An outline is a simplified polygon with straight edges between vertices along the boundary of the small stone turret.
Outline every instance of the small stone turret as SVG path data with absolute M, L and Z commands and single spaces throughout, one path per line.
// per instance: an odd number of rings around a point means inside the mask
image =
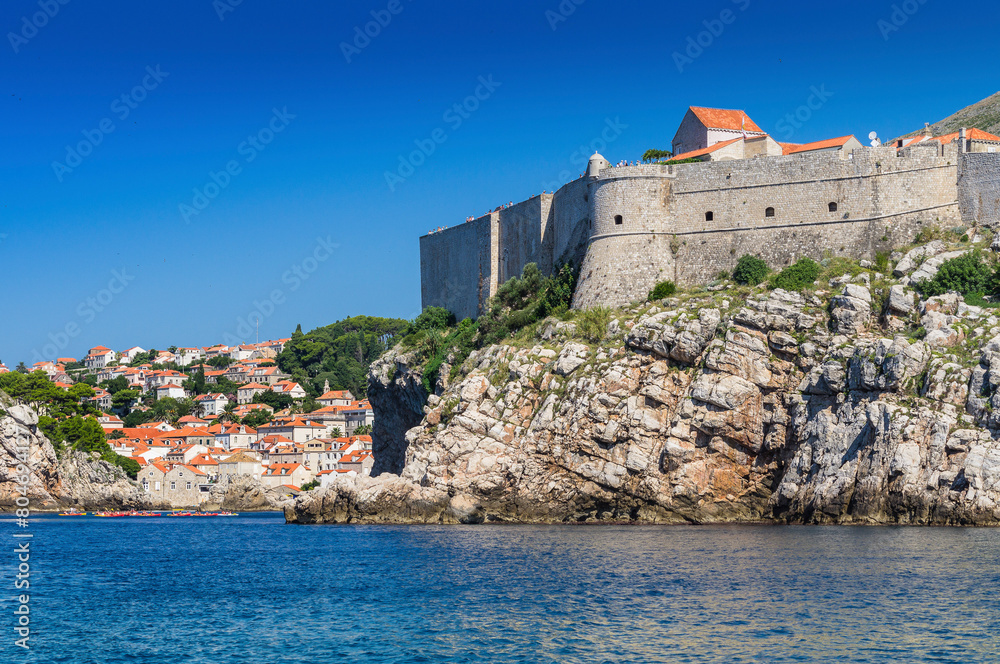
M 587 171 L 587 177 L 597 177 L 603 169 L 610 167 L 610 163 L 601 155 L 596 151 L 589 161 Z

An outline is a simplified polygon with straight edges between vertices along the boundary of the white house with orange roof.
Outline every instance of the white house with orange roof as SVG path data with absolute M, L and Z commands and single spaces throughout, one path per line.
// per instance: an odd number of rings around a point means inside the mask
M 156 393 L 157 399 L 169 398 L 182 399 L 185 397 L 185 390 L 179 385 L 171 383 L 167 383 L 156 388 Z
M 188 366 L 201 360 L 204 356 L 204 351 L 200 348 L 180 347 L 175 351 L 176 363 L 181 366 Z
M 107 414 L 102 414 L 97 417 L 97 421 L 106 431 L 114 429 L 122 429 L 124 425 L 123 421 L 115 415 Z
M 89 350 L 87 355 L 84 359 L 83 364 L 91 371 L 104 368 L 107 364 L 116 360 L 116 353 L 104 346 L 97 346 Z
M 112 403 L 112 395 L 102 388 L 94 388 L 94 395 L 88 399 L 90 402 L 100 409 L 107 409 L 111 407 Z
M 254 397 L 258 394 L 268 391 L 268 386 L 256 382 L 252 382 L 241 386 L 237 389 L 237 403 L 242 405 L 251 403 Z
M 258 440 L 257 430 L 252 427 L 240 424 L 231 424 L 223 427 L 221 431 L 215 434 L 216 444 L 222 447 L 226 450 L 243 449 L 251 449 L 254 442 Z
M 348 390 L 341 390 L 333 391 L 329 390 L 329 382 L 324 383 L 324 392 L 321 396 L 317 398 L 317 402 L 325 407 L 334 406 L 351 406 L 355 399 L 352 393 Z
M 366 451 L 356 451 L 343 456 L 338 463 L 338 470 L 347 471 L 353 471 L 364 476 L 369 476 L 374 462 L 372 454 Z
M 220 393 L 210 393 L 203 395 L 199 395 L 195 400 L 199 405 L 204 416 L 209 417 L 221 415 L 226 407 L 230 402 L 228 397 Z
M 287 380 L 283 380 L 276 383 L 271 387 L 272 391 L 281 394 L 285 394 L 290 396 L 295 399 L 301 399 L 306 397 L 306 391 L 296 382 Z
M 344 433 L 348 436 L 352 436 L 359 427 L 363 426 L 370 427 L 374 422 L 374 412 L 369 402 L 366 400 L 357 402 L 342 411 L 345 421 L 345 428 Z
M 258 428 L 258 438 L 274 434 L 281 435 L 289 438 L 296 443 L 304 443 L 310 440 L 323 437 L 329 434 L 328 427 L 318 423 L 297 418 L 287 420 L 275 420 Z
M 739 110 L 719 109 L 699 107 L 689 107 L 672 141 L 673 158 L 677 159 L 683 154 L 706 149 L 721 143 L 731 143 L 737 140 L 760 138 L 768 135 L 743 111 Z M 776 150 L 777 155 L 781 155 L 780 146 Z
M 265 485 L 276 488 L 282 485 L 292 485 L 298 487 L 313 480 L 315 474 L 302 464 L 298 463 L 280 463 L 270 465 L 266 468 L 265 473 L 261 479 Z
M 130 363 L 134 361 L 137 355 L 148 352 L 148 351 L 140 347 L 136 346 L 123 351 L 119 354 L 122 362 L 126 363 Z
M 0 363 L 0 374 L 7 373 L 11 372 L 10 371 L 1 361 Z

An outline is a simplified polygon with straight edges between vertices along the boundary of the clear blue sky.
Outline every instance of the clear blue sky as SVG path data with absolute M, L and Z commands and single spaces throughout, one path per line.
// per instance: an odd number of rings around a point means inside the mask
M 26 26 L 41 9 L 38 0 L 5 0 L 2 13 L 2 185 L 0 189 L 0 262 L 3 276 L 0 357 L 9 367 L 51 355 L 81 357 L 89 347 L 204 345 L 249 334 L 238 324 L 261 305 L 260 339 L 288 336 L 299 322 L 305 331 L 357 313 L 410 318 L 420 311 L 418 237 L 434 226 L 455 224 L 504 202 L 525 198 L 583 170 L 573 153 L 589 150 L 610 122 L 625 126 L 602 151 L 612 161 L 637 158 L 649 147 L 667 148 L 687 105 L 741 108 L 778 139 L 799 142 L 877 130 L 884 139 L 919 128 L 998 91 L 990 69 L 1000 53 L 991 27 L 1000 17 L 996 2 L 811 2 L 716 1 L 695 3 L 582 1 L 546 2 L 481 3 L 404 0 L 388 14 L 389 1 L 172 0 L 168 3 L 73 0 Z M 385 178 L 422 141 L 428 146 L 437 129 L 435 150 L 391 189 Z M 808 102 L 814 86 L 831 94 L 792 135 L 779 122 Z M 344 49 L 375 10 L 387 25 L 345 57 Z M 673 53 L 685 53 L 690 38 L 709 45 L 679 67 Z M 472 112 L 446 112 L 478 91 Z

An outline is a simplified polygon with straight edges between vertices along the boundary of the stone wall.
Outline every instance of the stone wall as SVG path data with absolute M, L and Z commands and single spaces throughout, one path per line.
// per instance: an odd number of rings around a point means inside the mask
M 965 165 L 960 180 L 958 147 L 934 145 L 897 149 L 893 147 L 816 153 L 669 166 L 651 165 L 604 169 L 598 178 L 580 178 L 551 195 L 545 194 L 476 220 L 421 239 L 422 305 L 447 307 L 460 318 L 477 316 L 501 283 L 520 274 L 527 263 L 535 261 L 545 275 L 566 260 L 582 261 L 580 280 L 574 302 L 574 307 L 613 306 L 644 298 L 657 281 L 670 279 L 682 285 L 711 281 L 721 271 L 730 271 L 742 254 L 758 255 L 778 269 L 805 255 L 820 259 L 825 253 L 869 258 L 911 241 L 924 225 L 956 226 L 964 218 L 989 223 L 1000 222 L 1000 156 L 993 154 L 962 155 Z
M 498 237 L 499 263 L 497 284 L 501 285 L 511 278 L 521 276 L 524 266 L 529 263 L 535 263 L 545 272 L 550 269 L 551 257 L 545 255 L 542 235 L 545 222 L 548 218 L 551 204 L 551 196 L 538 196 L 499 211 L 499 233 Z
M 552 198 L 549 217 L 544 233 L 549 262 L 554 268 L 568 262 L 579 266 L 582 262 L 591 231 L 591 207 L 589 190 L 592 178 L 582 177 L 559 188 Z
M 437 306 L 446 308 L 453 312 L 459 320 L 468 317 L 477 317 L 480 311 L 480 305 L 496 291 L 498 276 L 493 266 L 498 265 L 498 213 L 492 213 L 473 221 L 420 238 L 422 307 Z
M 670 279 L 680 284 L 704 283 L 733 268 L 740 255 L 748 253 L 762 257 L 776 269 L 807 255 L 820 259 L 825 252 L 855 257 L 870 256 L 911 241 L 924 224 L 955 224 L 959 218 L 957 202 L 957 154 L 940 156 L 937 150 L 915 151 L 906 157 L 897 157 L 895 148 L 861 149 L 850 155 L 839 152 L 708 163 L 605 169 L 594 187 L 594 230 L 574 300 L 574 307 L 618 306 L 644 298 L 658 280 Z
M 962 213 L 963 222 L 968 223 L 976 222 L 981 224 L 994 226 L 1000 223 L 1000 154 L 974 153 L 964 155 L 958 181 L 958 192 Z

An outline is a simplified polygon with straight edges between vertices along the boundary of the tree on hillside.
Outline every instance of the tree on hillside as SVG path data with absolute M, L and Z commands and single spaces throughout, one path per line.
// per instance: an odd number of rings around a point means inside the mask
M 24 374 L 28 374 L 29 372 L 28 368 L 22 360 L 17 365 L 15 370 L 20 373 Z
M 302 334 L 299 326 L 277 359 L 277 364 L 282 371 L 288 373 L 314 397 L 320 394 L 324 381 L 329 380 L 332 389 L 347 389 L 360 398 L 367 392 L 367 373 L 369 365 L 390 347 L 397 337 L 408 329 L 409 323 L 403 320 L 363 316 L 356 316 Z

